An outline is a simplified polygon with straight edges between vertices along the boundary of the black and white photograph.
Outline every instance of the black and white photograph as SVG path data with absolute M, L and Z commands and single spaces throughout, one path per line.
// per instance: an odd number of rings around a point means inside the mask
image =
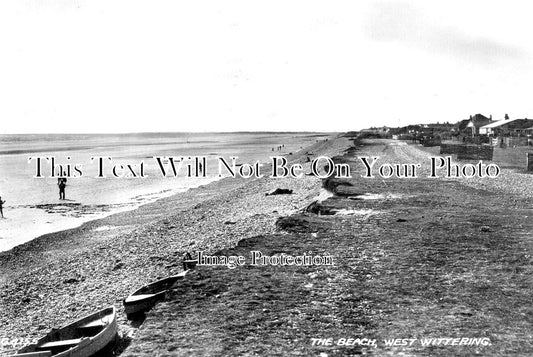
M 249 356 L 391 356 L 414 357 L 483 356 L 494 357 L 533 356 L 533 43 L 530 30 L 533 6 L 527 1 L 434 0 L 289 1 L 1 0 L 0 13 L 0 356 L 52 357 Z

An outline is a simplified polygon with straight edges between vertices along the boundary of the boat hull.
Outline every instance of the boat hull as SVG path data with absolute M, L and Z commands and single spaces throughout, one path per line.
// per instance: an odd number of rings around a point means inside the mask
M 15 356 L 46 356 L 47 351 L 49 356 L 58 357 L 84 357 L 93 356 L 115 341 L 118 330 L 116 316 L 116 311 L 114 307 L 109 307 L 91 315 L 85 317 L 73 323 L 58 329 L 54 329 L 48 334 L 37 341 L 37 343 L 27 346 L 19 351 Z
M 180 280 L 184 278 L 188 271 L 181 272 L 182 273 L 159 280 L 144 286 L 140 288 L 127 297 L 123 302 L 125 311 L 129 318 L 135 315 L 143 313 L 149 310 L 158 302 L 165 300 L 168 291 Z

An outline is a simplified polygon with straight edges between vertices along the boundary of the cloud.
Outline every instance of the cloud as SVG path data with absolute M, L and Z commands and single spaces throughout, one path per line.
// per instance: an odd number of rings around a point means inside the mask
M 425 17 L 410 4 L 389 2 L 377 4 L 373 7 L 363 29 L 366 36 L 373 41 L 400 43 L 433 53 L 445 55 L 488 66 L 496 65 L 511 61 L 523 61 L 529 58 L 528 53 L 519 47 L 505 44 L 489 38 L 471 35 L 453 27 L 435 25 L 427 21 Z

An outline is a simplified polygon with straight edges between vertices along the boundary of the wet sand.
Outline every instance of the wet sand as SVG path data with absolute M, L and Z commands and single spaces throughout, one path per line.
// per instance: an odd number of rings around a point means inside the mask
M 325 137 L 317 133 L 200 133 L 196 134 L 174 133 L 141 133 L 118 135 L 35 135 L 0 135 L 0 147 L 18 152 L 0 154 L 0 194 L 6 202 L 4 206 L 5 220 L 0 221 L 0 251 L 5 251 L 42 235 L 77 227 L 85 222 L 102 218 L 111 214 L 131 210 L 148 203 L 218 179 L 218 158 L 238 157 L 237 162 L 268 161 L 271 155 L 281 155 L 296 151 Z M 57 180 L 52 174 L 51 166 L 53 157 L 55 175 L 59 174 L 59 170 L 72 171 L 66 186 L 66 200 L 59 200 Z M 198 157 L 205 159 L 203 173 L 207 176 L 187 175 L 187 167 Z M 167 166 L 169 156 L 182 161 L 181 171 L 178 163 L 175 177 Z M 107 157 L 102 164 L 101 178 L 99 160 L 93 161 L 92 157 Z M 271 151 L 277 143 L 286 143 L 282 150 Z M 155 157 L 159 157 L 166 172 L 166 177 Z M 116 175 L 111 172 L 114 165 L 119 165 Z M 41 177 L 35 177 L 38 170 Z M 227 176 L 225 170 L 222 175 Z

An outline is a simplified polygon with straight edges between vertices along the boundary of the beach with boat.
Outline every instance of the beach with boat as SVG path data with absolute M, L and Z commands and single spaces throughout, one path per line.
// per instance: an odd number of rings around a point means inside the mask
M 20 337 L 31 341 L 48 335 L 53 328 L 78 324 L 81 318 L 111 306 L 116 310 L 116 334 L 111 355 L 134 356 L 173 355 L 179 356 L 248 355 L 327 355 L 396 354 L 447 356 L 457 353 L 489 355 L 527 354 L 533 347 L 528 339 L 531 261 L 532 204 L 531 175 L 523 169 L 507 168 L 497 159 L 491 162 L 502 167 L 499 177 L 465 178 L 431 177 L 429 166 L 421 166 L 418 177 L 367 177 L 355 174 L 350 177 L 320 177 L 310 174 L 313 157 L 325 156 L 354 173 L 362 172 L 361 157 L 378 157 L 383 162 L 404 164 L 428 162 L 435 150 L 409 141 L 361 137 L 356 132 L 323 137 L 309 137 L 309 145 L 285 155 L 289 162 L 301 164 L 306 174 L 299 178 L 257 178 L 227 177 L 125 211 L 87 222 L 78 227 L 42 236 L 0 254 L 0 302 L 3 313 L 0 317 L 2 338 Z M 52 347 L 82 341 L 84 336 L 50 341 Z M 267 258 L 267 263 L 253 264 L 245 258 L 259 254 Z M 215 265 L 193 260 L 198 256 L 218 257 Z M 412 345 L 404 345 L 390 336 L 409 336 Z M 245 257 L 239 264 L 218 264 Z M 2 350 L 5 355 L 16 352 L 17 348 Z M 453 156 L 453 164 L 463 162 Z
M 2 250 L 0 254 L 0 303 L 3 313 L 0 319 L 1 338 L 8 342 L 18 338 L 28 341 L 41 337 L 52 328 L 57 328 L 112 304 L 117 308 L 118 333 L 127 343 L 137 331 L 124 312 L 130 306 L 124 301 L 130 294 L 144 285 L 182 273 L 184 254 L 199 251 L 212 252 L 235 243 L 252 232 L 275 229 L 274 224 L 265 220 L 296 209 L 302 205 L 300 195 L 304 194 L 309 201 L 314 193 L 303 190 L 309 178 L 303 180 L 277 179 L 263 187 L 267 180 L 216 175 L 216 157 L 238 157 L 239 162 L 268 162 L 271 155 L 286 156 L 289 160 L 306 161 L 305 148 L 327 145 L 330 134 L 283 133 L 274 134 L 235 133 L 231 134 L 169 134 L 121 135 L 113 140 L 91 137 L 84 142 L 79 136 L 59 138 L 45 136 L 39 141 L 24 137 L 3 139 L 11 140 L 12 146 L 0 156 L 0 165 L 6 174 L 3 178 L 3 196 L 8 202 L 4 207 L 5 218 L 0 227 Z M 28 156 L 55 157 L 70 157 L 72 162 L 86 162 L 90 157 L 105 154 L 116 160 L 125 160 L 153 162 L 146 172 L 157 173 L 158 167 L 152 156 L 206 157 L 207 167 L 202 168 L 211 173 L 205 177 L 97 178 L 92 175 L 67 179 L 66 200 L 59 200 L 56 177 L 35 178 L 35 162 L 28 162 Z M 298 196 L 283 205 L 271 204 L 269 208 L 262 205 L 267 191 L 272 191 L 284 182 L 300 188 Z M 7 344 L 1 352 L 8 355 L 17 349 Z M 261 198 L 255 200 L 243 191 L 251 189 Z M 17 144 L 26 148 L 23 153 Z M 260 217 L 261 224 L 253 224 Z

